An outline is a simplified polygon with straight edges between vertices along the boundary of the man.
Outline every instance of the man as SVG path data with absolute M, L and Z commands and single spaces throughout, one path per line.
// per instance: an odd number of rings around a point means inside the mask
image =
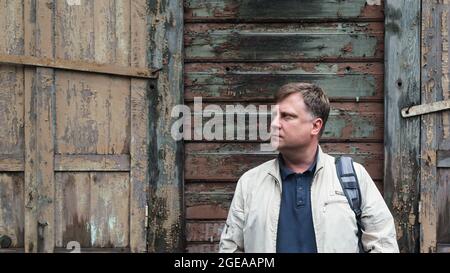
M 330 110 L 329 100 L 321 88 L 309 83 L 291 83 L 281 87 L 276 95 L 277 109 L 271 125 L 271 143 L 280 153 L 278 157 L 248 171 L 239 179 L 220 242 L 220 252 L 306 252 L 310 253 L 321 252 L 360 252 L 356 217 L 345 196 L 337 175 L 335 159 L 321 150 L 319 140 L 325 126 Z M 377 252 L 398 252 L 394 220 L 376 186 L 363 166 L 354 162 L 354 168 L 358 179 L 361 192 L 361 203 L 363 232 L 361 240 L 364 251 Z

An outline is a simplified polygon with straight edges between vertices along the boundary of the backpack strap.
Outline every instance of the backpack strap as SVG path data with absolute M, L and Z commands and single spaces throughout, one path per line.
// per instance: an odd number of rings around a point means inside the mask
M 361 193 L 357 176 L 353 166 L 353 162 L 352 157 L 342 156 L 336 159 L 336 168 L 338 177 L 343 190 L 343 192 L 347 199 L 351 208 L 355 214 L 357 223 L 358 231 L 358 243 L 360 252 L 366 252 L 363 247 L 361 238 L 364 228 L 362 224 L 361 217 L 362 213 L 361 208 Z

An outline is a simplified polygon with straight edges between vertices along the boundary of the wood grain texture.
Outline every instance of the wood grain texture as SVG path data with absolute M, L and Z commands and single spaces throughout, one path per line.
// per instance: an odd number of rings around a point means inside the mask
M 186 22 L 198 22 L 219 21 L 223 22 L 238 21 L 252 22 L 253 21 L 263 22 L 272 21 L 285 21 L 312 20 L 340 20 L 357 21 L 370 20 L 372 21 L 383 20 L 383 1 L 378 5 L 371 5 L 365 0 L 329 1 L 304 0 L 300 2 L 293 0 L 266 1 L 256 0 L 222 0 L 216 1 L 194 0 L 185 0 L 184 3 L 185 10 L 184 14 Z
M 12 240 L 11 248 L 24 248 L 24 205 L 24 178 L 23 174 L 12 174 L 0 173 L 0 234 L 9 236 Z
M 264 64 L 230 63 L 186 63 L 184 80 L 185 88 L 185 100 L 190 102 L 196 97 L 201 97 L 205 101 L 211 102 L 216 101 L 250 101 L 254 102 L 259 101 L 272 102 L 275 94 L 279 87 L 289 82 L 305 81 L 317 84 L 325 91 L 332 101 L 383 101 L 383 87 L 384 83 L 382 63 L 268 63 Z
M 384 192 L 386 200 L 396 222 L 398 243 L 401 252 L 418 252 L 419 234 L 417 217 L 420 179 L 419 175 L 421 166 L 419 158 L 420 154 L 420 118 L 402 119 L 401 114 L 402 108 L 420 103 L 420 5 L 419 1 L 386 0 L 385 38 L 386 58 L 385 69 L 385 144 Z
M 121 172 L 109 173 L 98 173 L 93 172 L 89 173 L 74 173 L 66 172 L 56 174 L 55 179 L 57 181 L 55 193 L 56 195 L 55 205 L 56 209 L 56 225 L 57 229 L 55 233 L 56 243 L 56 247 L 65 247 L 69 241 L 79 241 L 82 247 L 112 248 L 129 247 L 129 226 L 130 195 L 129 174 Z
M 383 35 L 384 25 L 380 23 L 323 23 L 321 24 L 210 24 L 188 24 L 185 28 L 185 57 L 187 62 L 208 61 L 271 61 L 275 61 L 330 60 L 340 59 L 341 60 L 382 59 L 384 55 Z
M 170 128 L 175 120 L 170 114 L 175 105 L 183 104 L 183 6 L 182 1 L 163 1 L 149 0 L 148 5 L 150 24 L 150 46 L 152 50 L 149 63 L 154 69 L 160 69 L 158 80 L 150 84 L 151 93 L 150 98 L 150 142 L 152 146 L 149 159 L 152 164 L 150 168 L 149 214 L 148 247 L 149 252 L 180 252 L 184 250 L 183 243 L 184 226 L 183 221 L 183 143 L 172 138 Z

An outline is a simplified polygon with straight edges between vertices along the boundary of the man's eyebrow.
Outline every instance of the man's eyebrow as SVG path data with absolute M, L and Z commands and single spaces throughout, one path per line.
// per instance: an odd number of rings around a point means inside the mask
M 280 111 L 280 115 L 285 116 L 290 116 L 297 117 L 297 114 L 293 113 L 295 112 Z

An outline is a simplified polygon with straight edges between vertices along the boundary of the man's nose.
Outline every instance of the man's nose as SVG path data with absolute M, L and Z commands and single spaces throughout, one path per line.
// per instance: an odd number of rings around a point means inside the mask
M 276 115 L 273 119 L 271 123 L 272 130 L 273 129 L 280 129 L 281 127 L 280 120 L 278 115 Z

